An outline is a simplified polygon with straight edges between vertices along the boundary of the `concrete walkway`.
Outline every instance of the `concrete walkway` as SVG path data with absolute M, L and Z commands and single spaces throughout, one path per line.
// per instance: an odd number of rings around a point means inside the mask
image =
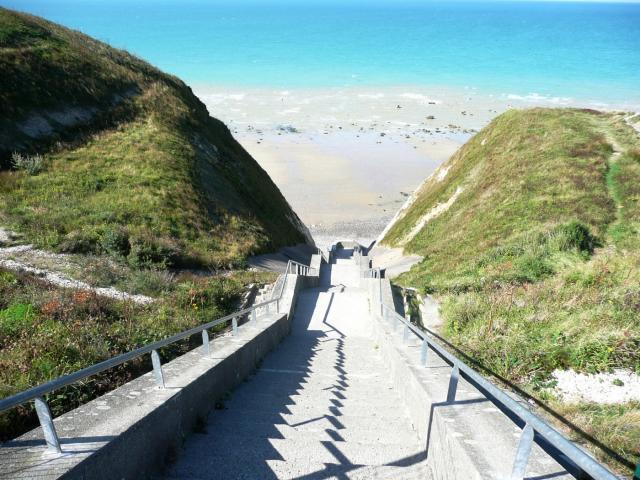
M 331 265 L 323 265 L 320 288 L 302 291 L 296 309 L 291 333 L 274 352 L 267 356 L 258 371 L 203 422 L 202 430 L 188 438 L 175 463 L 168 467 L 164 479 L 381 479 L 427 479 L 431 477 L 425 462 L 425 450 L 412 426 L 399 393 L 395 390 L 373 338 L 366 294 L 358 288 L 359 269 L 347 255 L 343 254 Z

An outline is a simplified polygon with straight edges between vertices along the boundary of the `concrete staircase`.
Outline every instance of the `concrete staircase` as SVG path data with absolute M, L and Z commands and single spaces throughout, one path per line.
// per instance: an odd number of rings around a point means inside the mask
M 335 259 L 335 263 L 322 266 L 321 287 L 302 291 L 296 307 L 291 334 L 270 354 L 252 377 L 233 392 L 203 423 L 201 430 L 187 439 L 176 460 L 165 472 L 165 479 L 373 479 L 427 479 L 431 477 L 425 458 L 425 450 L 411 424 L 404 404 L 392 383 L 372 336 L 371 320 L 365 292 L 358 288 L 359 269 L 346 250 Z

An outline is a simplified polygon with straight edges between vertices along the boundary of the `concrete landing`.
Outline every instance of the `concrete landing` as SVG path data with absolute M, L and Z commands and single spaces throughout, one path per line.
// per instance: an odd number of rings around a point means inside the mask
M 267 356 L 257 372 L 231 394 L 222 408 L 214 411 L 204 423 L 202 430 L 187 440 L 175 463 L 166 470 L 164 479 L 348 479 L 431 479 L 425 458 L 425 448 L 412 426 L 403 402 L 394 386 L 374 340 L 366 293 L 352 285 L 360 269 L 349 261 L 331 265 L 323 265 L 320 288 L 304 290 L 300 294 L 294 316 L 291 335 L 282 342 L 278 349 Z

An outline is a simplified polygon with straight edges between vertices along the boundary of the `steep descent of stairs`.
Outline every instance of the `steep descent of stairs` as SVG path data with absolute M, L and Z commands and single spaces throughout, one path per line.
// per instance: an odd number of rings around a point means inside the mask
M 371 336 L 371 321 L 365 293 L 354 286 L 360 270 L 350 258 L 338 258 L 335 264 L 323 266 L 321 287 L 302 291 L 295 311 L 291 335 L 284 340 L 277 350 L 271 353 L 252 377 L 231 394 L 222 407 L 212 412 L 201 431 L 188 439 L 174 464 L 167 470 L 165 478 L 216 479 L 303 479 L 348 478 L 429 479 L 430 475 L 424 459 L 424 448 L 413 429 L 401 398 L 394 389 L 386 368 Z

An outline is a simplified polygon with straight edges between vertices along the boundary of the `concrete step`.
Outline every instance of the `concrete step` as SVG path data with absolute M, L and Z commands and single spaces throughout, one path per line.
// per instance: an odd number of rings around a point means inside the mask
M 367 466 L 332 464 L 323 464 L 312 462 L 307 463 L 303 468 L 291 465 L 287 462 L 279 460 L 268 460 L 268 466 L 279 479 L 321 479 L 342 480 L 346 479 L 359 480 L 430 480 L 432 476 L 427 466 L 422 462 L 407 467 L 395 466 Z
M 269 425 L 268 429 L 262 424 L 255 424 L 247 425 L 246 428 L 239 429 L 237 424 L 227 423 L 208 427 L 206 433 L 216 438 L 230 441 L 232 437 L 243 437 L 239 440 L 235 438 L 233 441 L 243 441 L 247 444 L 264 439 L 285 439 L 304 442 L 315 441 L 356 442 L 371 444 L 416 444 L 416 433 L 409 428 L 377 430 L 365 429 L 356 431 L 348 429 L 332 429 L 292 427 L 285 424 Z
M 219 465 L 212 471 L 204 472 L 197 468 L 186 469 L 182 468 L 172 470 L 169 475 L 162 477 L 166 479 L 177 480 L 187 479 L 192 480 L 225 480 L 229 479 L 242 480 L 270 480 L 274 479 L 283 480 L 303 479 L 308 480 L 342 480 L 346 479 L 355 480 L 429 480 L 433 478 L 429 469 L 423 461 L 407 466 L 381 466 L 325 464 L 319 462 L 307 461 L 303 463 L 294 463 L 282 460 L 267 460 L 257 465 L 252 466 L 223 463 Z
M 181 465 L 190 465 L 189 470 L 196 466 L 202 472 L 212 472 L 222 463 L 237 464 L 241 469 L 250 464 L 254 465 L 269 460 L 286 460 L 289 464 L 303 465 L 307 463 L 320 463 L 350 465 L 391 465 L 423 461 L 425 457 L 424 448 L 421 454 L 418 444 L 411 445 L 389 444 L 382 445 L 353 442 L 313 441 L 293 441 L 286 439 L 267 439 L 263 441 L 250 443 L 251 448 L 241 448 L 247 444 L 240 438 L 236 444 L 231 437 L 222 443 L 206 435 L 195 435 L 190 438 L 181 454 L 182 460 Z
M 312 396 L 301 394 L 292 394 L 290 395 L 278 392 L 274 392 L 270 394 L 258 391 L 252 391 L 246 390 L 241 392 L 237 391 L 231 394 L 229 401 L 238 402 L 241 404 L 263 404 L 292 405 L 317 404 L 343 406 L 365 404 L 385 409 L 404 407 L 404 404 L 399 395 L 394 394 L 390 395 L 362 397 L 355 397 L 351 395 L 342 399 L 333 392 L 329 391 L 317 392 Z
M 346 355 L 369 351 L 377 354 L 378 351 L 372 338 L 360 338 L 358 342 L 345 342 L 340 339 L 335 339 L 328 337 L 324 337 L 313 344 L 313 340 L 305 341 L 305 338 L 309 333 L 298 334 L 294 331 L 291 336 L 287 338 L 287 342 L 281 345 L 282 349 L 274 352 L 277 356 L 285 354 L 279 352 L 286 352 L 291 354 L 309 356 L 320 353 L 329 353 Z
M 341 393 L 343 397 L 354 398 L 365 398 L 375 396 L 383 396 L 389 394 L 397 395 L 397 392 L 390 383 L 385 382 L 385 384 L 373 385 L 366 382 L 358 383 L 347 378 L 343 380 L 336 378 L 325 377 L 324 379 L 315 378 L 311 381 L 290 378 L 284 379 L 275 378 L 270 381 L 260 382 L 260 386 L 246 386 L 244 385 L 240 388 L 253 391 L 271 394 L 278 393 L 289 395 L 314 395 L 319 392 L 328 391 L 333 391 Z
M 374 344 L 370 343 L 356 348 L 344 349 L 323 349 L 307 350 L 291 347 L 283 347 L 283 351 L 278 351 L 265 360 L 265 362 L 281 361 L 290 360 L 291 363 L 304 363 L 310 361 L 326 360 L 327 361 L 350 361 L 352 364 L 366 366 L 372 361 L 379 365 L 385 364 L 380 357 Z
M 425 464 L 425 446 L 419 440 L 397 390 L 393 386 L 387 367 L 375 345 L 365 294 L 358 289 L 360 269 L 349 259 L 343 258 L 331 267 L 331 282 L 347 285 L 344 289 L 311 289 L 301 292 L 294 316 L 291 335 L 273 352 L 265 358 L 258 371 L 232 393 L 221 410 L 216 410 L 209 416 L 201 434 L 192 435 L 187 441 L 177 463 L 167 472 L 167 478 L 194 479 L 284 479 L 288 478 L 323 479 L 427 479 L 432 478 Z
M 403 409 L 394 408 L 390 409 L 381 408 L 377 405 L 368 405 L 364 403 L 357 405 L 352 404 L 343 406 L 339 406 L 328 404 L 315 404 L 311 403 L 287 405 L 266 403 L 262 404 L 252 403 L 254 404 L 245 403 L 235 400 L 224 403 L 224 410 L 228 412 L 233 411 L 237 411 L 252 416 L 256 413 L 270 413 L 287 414 L 295 417 L 314 418 L 325 415 L 329 415 L 339 418 L 344 416 L 349 417 L 361 417 L 371 419 L 396 420 L 394 419 L 405 418 Z
M 211 415 L 206 424 L 207 431 L 214 431 L 217 426 L 233 425 L 239 430 L 248 429 L 252 425 L 259 425 L 264 429 L 274 429 L 276 425 L 286 425 L 303 430 L 337 430 L 340 434 L 341 430 L 349 429 L 355 431 L 367 430 L 384 432 L 393 430 L 408 431 L 412 430 L 409 420 L 403 416 L 396 418 L 390 418 L 355 416 L 335 416 L 328 412 L 326 414 L 313 417 L 306 415 L 295 415 L 284 413 L 252 411 L 250 416 L 241 410 L 220 410 Z
M 289 361 L 288 364 L 307 365 L 313 362 L 343 363 L 347 363 L 355 368 L 367 368 L 373 371 L 377 368 L 384 367 L 385 363 L 379 354 L 374 344 L 348 350 L 318 350 L 304 353 L 293 348 L 287 348 L 282 351 L 270 356 L 264 360 L 263 364 Z
M 312 363 L 309 365 L 288 365 L 284 362 L 265 362 L 261 368 L 253 378 L 258 381 L 263 378 L 271 381 L 275 377 L 282 377 L 308 380 L 315 378 L 322 380 L 326 377 L 346 379 L 347 378 L 353 382 L 365 383 L 369 382 L 378 381 L 391 384 L 387 376 L 382 372 L 382 365 L 372 369 L 364 366 L 354 367 L 347 364 L 339 364 L 322 362 Z

